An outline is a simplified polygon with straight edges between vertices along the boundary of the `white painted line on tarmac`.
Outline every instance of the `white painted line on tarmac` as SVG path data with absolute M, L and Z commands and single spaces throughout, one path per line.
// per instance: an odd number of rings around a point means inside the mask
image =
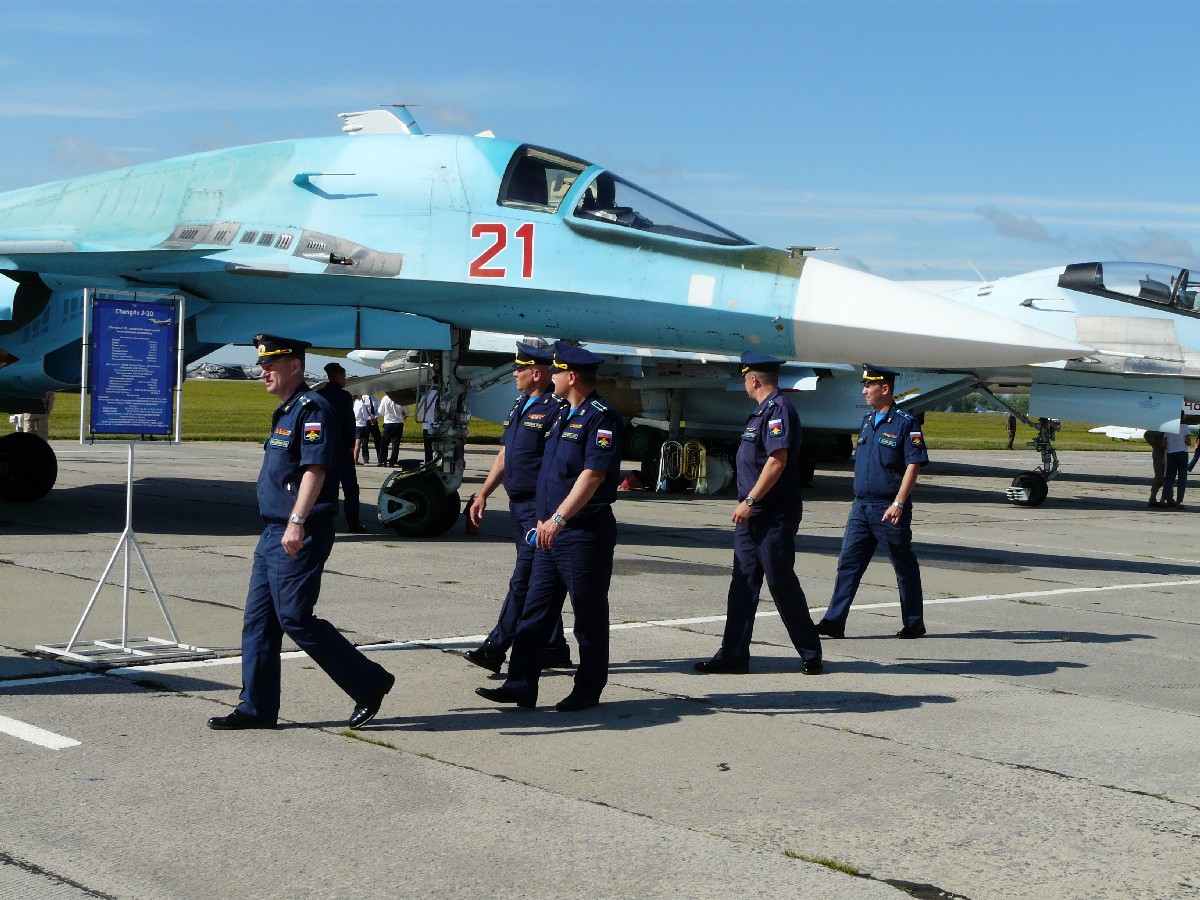
M 989 594 L 923 600 L 925 606 L 1004 600 L 1015 600 L 1130 590 L 1146 590 L 1200 585 L 1200 579 L 1167 581 L 1064 588 L 997 594 Z M 365 652 L 479 645 L 486 638 L 486 634 L 397 641 L 362 645 L 358 648 Z M 140 666 L 111 669 L 104 674 L 132 677 L 148 672 L 178 671 L 209 667 L 240 665 L 242 659 L 239 655 L 212 659 L 169 662 Z M 613 624 L 609 630 L 618 631 L 657 627 L 676 627 L 719 623 L 725 621 L 725 615 L 709 616 Z M 0 681 L 0 692 L 13 687 L 101 677 L 100 673 Z M 899 600 L 869 604 L 854 604 L 854 610 L 900 608 Z M 282 660 L 307 657 L 302 650 L 281 653 Z M 779 617 L 775 609 L 767 609 L 756 612 L 756 618 Z M 824 612 L 827 607 L 810 607 L 810 612 Z
M 5 733 L 25 741 L 51 749 L 58 750 L 80 745 L 81 742 L 11 718 L 0 716 L 0 732 Z

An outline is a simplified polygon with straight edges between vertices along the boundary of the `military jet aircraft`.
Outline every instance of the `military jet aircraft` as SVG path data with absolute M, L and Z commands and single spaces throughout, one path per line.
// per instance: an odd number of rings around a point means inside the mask
M 1200 310 L 1196 307 L 1200 281 L 1185 267 L 1139 262 L 1091 262 L 1067 265 L 983 283 L 912 283 L 943 296 L 1095 348 L 1093 352 L 1049 363 L 1014 367 L 980 364 L 969 369 L 960 380 L 923 395 L 914 405 L 919 411 L 978 389 L 996 393 L 1029 392 L 1029 416 L 1009 410 L 1039 431 L 1031 445 L 1042 455 L 1040 467 L 1017 475 L 1007 493 L 1010 501 L 1035 506 L 1046 499 L 1049 483 L 1060 471 L 1052 440 L 1061 419 L 1156 431 L 1177 431 L 1182 417 L 1200 414 Z
M 901 370 L 896 394 L 906 409 L 920 414 L 974 391 L 985 391 L 1038 432 L 1030 445 L 1042 456 L 1039 467 L 1015 475 L 1007 499 L 1022 505 L 1038 505 L 1048 497 L 1049 484 L 1061 471 L 1053 441 L 1061 420 L 1107 423 L 1100 431 L 1114 437 L 1139 439 L 1146 430 L 1176 431 L 1181 417 L 1200 418 L 1200 280 L 1185 268 L 1155 263 L 1093 262 L 1055 267 L 988 282 L 908 284 L 1094 348 L 1092 353 L 1037 365 L 996 367 L 980 364 L 951 371 Z M 633 424 L 628 436 L 634 459 L 653 461 L 664 440 L 698 439 L 717 451 L 740 429 L 745 409 L 728 392 L 742 390 L 731 357 L 590 344 L 613 361 L 604 376 L 604 394 Z M 866 407 L 861 402 L 857 367 L 827 363 L 791 363 L 783 368 L 781 383 L 801 413 L 810 473 L 812 458 L 839 452 L 836 441 L 857 428 Z M 506 413 L 512 397 L 506 381 L 493 388 L 476 372 L 477 389 L 471 399 L 471 411 L 488 419 Z M 473 350 L 492 350 L 493 365 L 511 355 L 513 335 L 473 335 Z M 1002 394 L 1030 393 L 1029 414 L 1011 408 Z
M 406 109 L 341 114 L 350 137 L 298 139 L 218 150 L 0 194 L 0 409 L 38 409 L 45 391 L 79 388 L 84 291 L 135 291 L 148 298 L 169 293 L 186 298 L 186 362 L 228 343 L 246 343 L 256 331 L 278 332 L 335 348 L 439 347 L 443 400 L 454 411 L 439 438 L 437 464 L 408 478 L 388 514 L 424 534 L 446 521 L 462 479 L 465 388 L 454 373 L 471 329 L 490 329 L 705 352 L 734 353 L 748 346 L 789 359 L 870 359 L 889 365 L 1014 365 L 1079 355 L 1086 347 L 902 285 L 791 252 L 757 245 L 590 162 L 559 151 L 485 136 L 425 135 Z M 0 441 L 3 493 L 33 499 L 53 484 L 53 455 L 11 435 Z
M 640 463 L 642 484 L 658 486 L 663 445 L 701 443 L 688 449 L 689 454 L 702 452 L 708 464 L 706 473 L 692 472 L 689 487 L 702 480 L 708 493 L 717 493 L 728 480 L 731 461 L 748 412 L 738 356 L 587 343 L 587 347 L 607 359 L 599 374 L 598 391 L 630 424 L 625 433 L 624 458 Z M 851 457 L 850 433 L 856 431 L 867 408 L 861 393 L 861 365 L 788 362 L 781 367 L 779 384 L 799 411 L 804 428 L 802 469 L 809 480 L 818 462 Z M 538 337 L 472 331 L 469 351 L 463 354 L 458 371 L 469 385 L 468 407 L 473 416 L 500 422 L 509 412 L 514 396 L 511 376 L 514 342 Z M 430 382 L 435 368 L 431 354 L 417 349 L 402 351 L 353 350 L 348 357 L 381 373 L 349 379 L 353 390 L 390 393 L 397 401 L 411 403 Z M 962 381 L 962 374 L 902 369 L 895 389 L 903 404 L 914 404 L 922 395 Z M 668 472 L 672 487 L 681 486 L 678 477 Z

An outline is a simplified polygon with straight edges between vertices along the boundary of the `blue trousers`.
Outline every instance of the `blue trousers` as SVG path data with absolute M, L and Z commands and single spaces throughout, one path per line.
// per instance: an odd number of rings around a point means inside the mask
M 1165 477 L 1162 496 L 1164 501 L 1172 499 L 1172 490 L 1174 485 L 1175 494 L 1174 499 L 1176 503 L 1182 503 L 1184 496 L 1187 477 L 1188 452 L 1184 450 L 1166 454 Z
M 616 539 L 616 524 L 610 508 L 590 516 L 586 527 L 569 527 L 558 535 L 551 550 L 535 550 L 532 573 L 524 610 L 516 631 L 505 686 L 536 699 L 543 655 L 555 624 L 559 621 L 566 596 L 570 595 L 575 618 L 574 634 L 579 647 L 579 662 L 572 692 L 585 699 L 598 699 L 607 682 L 609 659 L 609 593 Z
M 345 448 L 338 461 L 338 474 L 341 490 L 344 496 L 343 511 L 348 524 L 352 526 L 357 526 L 361 524 L 360 498 L 360 487 L 357 479 L 356 468 L 353 451 L 353 443 Z
M 511 647 L 524 609 L 533 566 L 535 550 L 526 539 L 528 532 L 537 525 L 536 500 L 510 500 L 510 520 L 516 552 L 516 561 L 509 585 L 508 593 L 503 603 L 498 621 L 487 640 L 498 649 L 506 651 Z M 568 651 L 560 613 L 549 639 L 549 649 L 556 651 Z
M 330 519 L 310 519 L 306 526 L 306 543 L 294 559 L 281 546 L 285 525 L 268 523 L 256 547 L 245 611 L 242 637 L 243 685 L 238 711 L 271 723 L 277 722 L 280 699 L 280 650 L 285 633 L 321 667 L 342 690 L 361 706 L 374 698 L 388 674 L 382 666 L 369 660 L 330 623 L 315 616 L 313 611 L 319 595 L 322 570 L 334 543 L 334 529 Z
M 800 522 L 799 511 L 775 511 L 761 510 L 750 518 L 749 523 L 736 525 L 734 533 L 734 566 L 727 599 L 727 617 L 721 647 L 715 659 L 746 663 L 750 657 L 750 646 L 761 587 L 765 580 L 793 646 L 804 660 L 820 659 L 822 655 L 820 639 L 808 609 L 806 598 L 795 572 L 795 538 Z
M 897 525 L 883 522 L 882 517 L 893 500 L 889 499 L 865 500 L 856 498 L 853 502 L 844 533 L 833 595 L 824 619 L 844 626 L 850 608 L 864 573 L 877 547 L 882 544 L 887 548 L 897 579 L 904 626 L 923 626 L 923 595 L 918 561 L 912 549 L 911 504 L 907 505 Z

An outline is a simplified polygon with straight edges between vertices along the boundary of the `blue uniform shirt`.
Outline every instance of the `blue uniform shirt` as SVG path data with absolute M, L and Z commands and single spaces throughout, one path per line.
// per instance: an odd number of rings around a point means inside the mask
M 519 501 L 532 499 L 536 490 L 538 477 L 541 468 L 546 438 L 563 402 L 551 392 L 545 392 L 531 399 L 523 394 L 519 396 L 505 421 L 501 440 L 505 450 L 503 484 L 510 499 Z
M 265 455 L 257 484 L 257 491 L 260 513 L 265 521 L 279 523 L 286 522 L 293 509 L 304 466 L 316 464 L 326 466 L 327 474 L 317 500 L 309 514 L 314 517 L 332 516 L 336 513 L 338 493 L 338 457 L 341 447 L 336 414 L 327 401 L 303 384 L 273 412 L 271 435 L 264 444 Z
M 929 461 L 921 430 L 912 415 L 894 405 L 889 408 L 877 426 L 875 422 L 876 414 L 873 410 L 864 417 L 855 452 L 855 476 L 854 485 L 856 498 L 893 501 L 909 464 L 916 463 L 923 466 Z
M 549 520 L 570 492 L 581 472 L 586 469 L 605 471 L 607 476 L 586 505 L 568 521 L 568 527 L 582 524 L 588 516 L 610 505 L 616 500 L 620 477 L 621 445 L 623 422 L 619 415 L 602 402 L 594 390 L 574 414 L 566 404 L 560 409 L 550 428 L 537 484 L 537 512 L 539 521 Z
M 759 509 L 777 511 L 796 506 L 801 502 L 801 485 L 799 472 L 801 437 L 801 425 L 798 412 L 779 390 L 775 388 L 754 410 L 747 419 L 736 456 L 737 487 L 739 499 L 743 499 L 752 492 L 769 456 L 776 450 L 784 449 L 788 450 L 786 466 L 778 481 L 764 497 L 756 497 L 755 515 Z

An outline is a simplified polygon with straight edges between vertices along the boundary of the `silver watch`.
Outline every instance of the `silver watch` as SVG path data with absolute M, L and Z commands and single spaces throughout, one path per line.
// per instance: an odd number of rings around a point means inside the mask
M 295 524 L 303 525 L 307 519 L 299 515 L 293 513 L 289 517 L 289 522 Z
M 756 499 L 751 495 L 747 495 L 744 499 L 744 503 L 749 507 L 753 507 L 756 503 Z
M 553 522 L 561 526 L 566 526 L 567 520 L 563 516 L 557 513 L 554 513 L 551 518 Z

